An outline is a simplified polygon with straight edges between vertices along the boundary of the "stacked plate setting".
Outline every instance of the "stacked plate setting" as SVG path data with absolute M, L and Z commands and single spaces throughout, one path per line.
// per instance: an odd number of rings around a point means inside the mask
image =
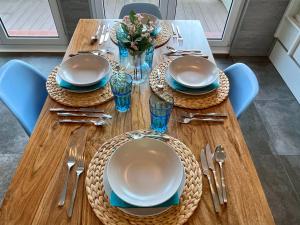
M 93 91 L 105 87 L 108 82 L 110 78 L 110 64 L 104 57 L 88 54 L 80 54 L 70 58 L 61 64 L 59 68 L 58 73 L 56 77 L 56 81 L 58 86 L 68 91 L 78 93 L 85 93 Z
M 206 59 L 202 57 L 192 56 L 182 56 L 184 57 L 177 58 L 170 63 L 165 75 L 165 79 L 167 83 L 173 90 L 189 95 L 201 95 L 209 93 L 215 90 L 220 86 L 219 81 L 219 71 L 215 64 Z
M 175 150 L 164 142 L 153 138 L 143 138 L 128 142 L 116 149 L 106 164 L 104 171 L 103 179 L 105 192 L 109 199 L 111 206 L 117 207 L 124 212 L 131 215 L 142 217 L 157 215 L 162 213 L 170 208 L 174 205 L 178 205 L 180 197 L 183 191 L 185 183 L 185 175 L 184 168 L 180 159 Z

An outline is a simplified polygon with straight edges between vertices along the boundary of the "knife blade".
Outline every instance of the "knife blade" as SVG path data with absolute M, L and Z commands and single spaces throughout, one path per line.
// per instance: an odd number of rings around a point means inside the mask
M 112 116 L 108 114 L 100 113 L 101 114 L 97 113 L 80 113 L 76 112 L 78 113 L 64 112 L 58 112 L 57 114 L 58 116 L 67 117 L 84 117 L 97 118 L 108 119 L 112 119 Z
M 105 43 L 108 39 L 110 30 L 110 25 L 108 24 L 105 36 L 104 41 Z
M 83 112 L 98 113 L 103 113 L 104 111 L 100 109 L 96 109 L 84 108 L 50 108 L 50 110 L 48 111 L 53 112 Z
M 203 171 L 203 174 L 206 175 L 209 182 L 210 189 L 212 197 L 215 210 L 217 213 L 220 212 L 220 205 L 217 197 L 212 184 L 209 172 L 209 169 L 208 164 L 206 158 L 204 149 L 202 149 L 200 154 L 200 158 Z
M 105 31 L 106 25 L 103 25 L 100 39 L 99 44 L 100 46 L 104 41 L 105 35 Z
M 206 158 L 208 163 L 208 167 L 212 170 L 215 183 L 217 190 L 219 200 L 220 204 L 224 204 L 224 202 L 221 188 L 218 181 L 214 164 L 213 159 L 213 154 L 211 150 L 211 148 L 209 144 L 207 144 L 205 149 L 206 153 Z

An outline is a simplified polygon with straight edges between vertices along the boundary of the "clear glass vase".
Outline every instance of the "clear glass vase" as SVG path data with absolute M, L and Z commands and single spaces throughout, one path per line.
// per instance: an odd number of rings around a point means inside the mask
M 148 77 L 151 70 L 147 62 L 146 61 L 146 52 L 130 52 L 129 50 L 128 59 L 128 63 L 126 68 L 126 72 L 132 76 L 133 82 L 135 84 L 140 84 L 144 82 L 147 78 Z

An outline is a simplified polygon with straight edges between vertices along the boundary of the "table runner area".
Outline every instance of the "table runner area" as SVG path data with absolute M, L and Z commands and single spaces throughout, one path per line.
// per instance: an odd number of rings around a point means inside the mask
M 154 40 L 154 44 L 155 48 L 157 48 L 163 45 L 168 42 L 172 35 L 172 29 L 170 24 L 166 21 L 161 21 L 161 30 L 160 32 Z M 116 22 L 112 27 L 110 31 L 110 36 L 113 42 L 116 44 L 118 43 L 116 35 L 116 32 L 119 27 L 120 22 Z
M 90 162 L 86 178 L 86 189 L 89 202 L 98 218 L 106 225 L 116 224 L 141 225 L 176 225 L 180 225 L 185 223 L 197 207 L 202 194 L 202 174 L 198 163 L 195 157 L 189 148 L 188 148 L 180 141 L 172 137 L 169 138 L 171 139 L 166 143 L 173 147 L 181 159 L 184 166 L 186 177 L 185 186 L 180 199 L 180 205 L 172 207 L 158 216 L 140 217 L 132 216 L 125 213 L 115 207 L 111 207 L 107 197 L 104 192 L 103 177 L 103 173 L 105 165 L 111 155 L 116 148 L 129 141 L 132 140 L 127 133 L 114 137 L 103 144 L 96 153 Z M 146 133 L 148 131 L 137 131 Z
M 220 87 L 214 91 L 210 93 L 199 96 L 194 96 L 183 94 L 173 90 L 171 87 L 169 87 L 165 80 L 165 74 L 171 61 L 172 60 L 167 61 L 162 63 L 152 70 L 149 78 L 150 86 L 153 92 L 162 98 L 164 98 L 168 95 L 173 96 L 174 100 L 174 105 L 179 107 L 191 109 L 203 109 L 211 107 L 217 105 L 221 103 L 228 97 L 229 91 L 229 82 L 227 77 L 224 72 L 220 71 Z M 162 90 L 157 87 L 157 84 L 161 84 L 164 83 L 164 89 Z M 159 69 L 159 74 L 157 73 Z

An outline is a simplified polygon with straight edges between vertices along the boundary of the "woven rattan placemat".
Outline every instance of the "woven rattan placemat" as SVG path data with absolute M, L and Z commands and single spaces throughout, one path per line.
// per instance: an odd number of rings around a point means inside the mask
M 46 83 L 46 87 L 49 95 L 52 99 L 63 105 L 74 107 L 85 107 L 98 105 L 106 102 L 112 99 L 113 95 L 111 91 L 109 83 L 103 88 L 98 89 L 98 90 L 86 93 L 74 93 L 66 90 L 58 86 L 56 82 L 56 78 L 58 70 L 57 66 L 50 74 Z M 121 67 L 118 63 L 108 58 L 112 71 L 112 73 L 116 73 Z
M 162 21 L 160 22 L 161 26 L 161 30 L 160 32 L 155 39 L 154 44 L 155 48 L 157 48 L 163 45 L 168 42 L 170 38 L 172 35 L 172 29 L 170 23 L 166 21 Z M 110 36 L 113 42 L 116 44 L 118 43 L 116 35 L 116 32 L 120 25 L 119 21 L 112 26 L 112 27 L 110 31 Z
M 214 106 L 219 104 L 225 100 L 228 96 L 229 92 L 229 82 L 227 77 L 224 72 L 220 71 L 220 87 L 214 91 L 207 94 L 202 95 L 198 96 L 194 96 L 183 94 L 179 92 L 175 91 L 170 87 L 168 85 L 165 80 L 165 74 L 167 71 L 169 64 L 172 61 L 170 60 L 159 65 L 154 69 L 152 71 L 149 77 L 150 86 L 154 93 L 155 93 L 162 98 L 164 98 L 168 95 L 173 96 L 174 100 L 174 105 L 179 107 L 193 109 L 202 109 Z M 163 90 L 157 87 L 158 84 L 164 84 Z M 158 72 L 159 69 L 159 74 Z
M 180 205 L 171 207 L 168 211 L 156 216 L 142 217 L 144 218 L 128 215 L 115 207 L 111 207 L 109 203 L 108 198 L 105 194 L 103 182 L 103 172 L 107 161 L 115 149 L 130 140 L 128 132 L 107 141 L 101 146 L 92 159 L 87 170 L 86 183 L 86 188 L 88 199 L 97 217 L 106 225 L 118 224 L 127 225 L 179 225 L 184 224 L 193 213 L 199 203 L 202 193 L 202 174 L 198 163 L 195 157 L 189 148 L 188 148 L 180 141 L 172 137 L 169 139 L 168 144 L 173 147 L 181 159 L 185 168 L 186 180 L 184 189 L 180 199 Z M 142 133 L 147 131 L 138 131 Z

